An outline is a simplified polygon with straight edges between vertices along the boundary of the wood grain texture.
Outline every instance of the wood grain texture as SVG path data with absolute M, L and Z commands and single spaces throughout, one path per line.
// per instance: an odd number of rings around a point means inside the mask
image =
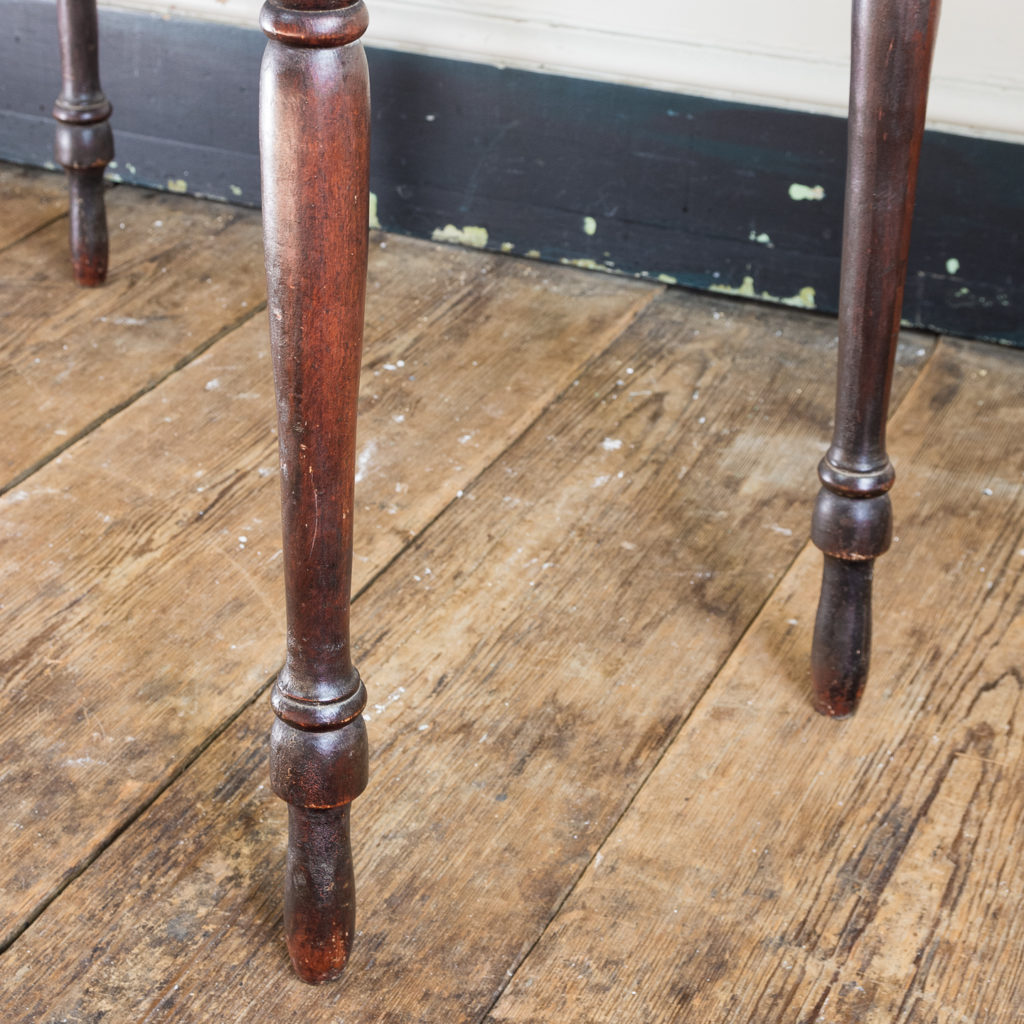
M 356 655 L 372 691 L 368 715 L 373 757 L 370 788 L 355 807 L 355 850 L 362 909 L 352 963 L 341 985 L 314 993 L 290 976 L 282 944 L 276 882 L 283 862 L 283 809 L 265 786 L 265 710 L 250 708 L 9 950 L 0 991 L 17 991 L 20 1021 L 46 1012 L 82 1020 L 470 1021 L 480 1020 L 593 856 L 689 711 L 803 544 L 813 453 L 821 449 L 832 399 L 830 321 L 678 294 L 658 300 L 606 351 L 591 360 L 557 403 L 397 559 L 355 605 Z M 467 293 L 458 301 L 472 345 L 438 332 L 439 352 L 417 352 L 454 379 L 455 362 L 489 357 L 486 332 L 504 349 L 518 321 L 481 316 Z M 903 352 L 896 387 L 907 388 L 929 347 L 915 342 Z M 535 295 L 517 312 L 534 334 L 548 323 Z M 440 405 L 448 435 L 470 458 L 473 434 L 450 430 L 457 408 Z M 492 376 L 477 403 L 507 402 L 504 379 Z M 42 978 L 38 968 L 57 941 L 70 952 Z M 127 889 L 138 894 L 129 908 L 116 895 Z
M 64 175 L 44 172 L 39 170 L 0 163 L 0 194 L 3 198 L 3 215 L 0 219 L 0 251 L 26 236 L 65 215 L 67 208 L 67 190 Z
M 224 331 L 258 312 L 265 295 L 258 215 L 242 209 L 201 205 L 190 199 L 130 189 L 114 189 L 110 196 L 111 273 L 104 289 L 79 290 L 67 268 L 67 222 L 57 222 L 0 255 L 0 306 L 4 311 L 0 351 L 0 393 L 4 429 L 0 452 L 0 486 L 5 486 L 142 391 L 158 382 Z
M 8 938 L 200 749 L 211 733 L 263 687 L 284 656 L 277 449 L 266 325 L 260 316 L 222 339 L 202 356 L 62 454 L 0 500 L 4 654 L 0 670 L 0 741 L 3 745 L 0 934 Z M 406 240 L 394 239 L 375 245 L 371 262 L 367 361 L 364 370 L 364 442 L 359 500 L 373 514 L 357 516 L 356 588 L 386 564 L 536 417 L 590 356 L 602 349 L 660 289 Z M 158 320 L 164 298 L 159 294 L 131 315 Z M 223 208 L 206 205 L 205 216 L 216 221 Z M 472 423 L 475 442 L 459 440 Z M 260 702 L 264 730 L 272 718 Z M 178 259 L 195 258 L 187 246 Z
M 605 1021 L 834 1022 L 950 1024 L 1019 1022 L 1021 1009 L 1024 867 L 1024 799 L 1020 785 L 1024 619 L 1024 360 L 1017 354 L 944 341 L 893 422 L 889 445 L 901 474 L 899 536 L 877 588 L 876 687 L 856 718 L 840 724 L 813 715 L 799 681 L 809 645 L 820 554 L 805 550 L 719 677 L 491 1014 L 491 1022 Z

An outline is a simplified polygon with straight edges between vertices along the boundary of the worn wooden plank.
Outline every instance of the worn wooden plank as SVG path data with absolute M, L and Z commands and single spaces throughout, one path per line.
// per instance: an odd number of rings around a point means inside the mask
M 66 221 L 60 220 L 0 255 L 0 404 L 3 408 L 3 437 L 0 443 L 0 486 L 6 486 L 185 361 L 220 333 L 254 315 L 265 297 L 259 216 L 251 211 L 135 189 L 118 188 L 108 194 L 111 257 L 109 279 L 103 288 L 79 288 L 70 274 Z
M 3 215 L 0 219 L 0 250 L 4 249 L 49 223 L 58 219 L 67 212 L 67 194 L 64 175 L 15 165 L 0 163 L 0 193 Z
M 2 839 L 0 934 L 9 937 L 149 799 L 220 724 L 262 688 L 283 657 L 283 602 L 274 406 L 264 319 L 259 316 L 13 489 L 0 504 L 4 653 L 1 665 Z M 383 240 L 372 256 L 359 499 L 368 513 L 358 518 L 356 583 L 362 586 L 523 430 L 591 355 L 605 346 L 661 288 L 406 240 Z M 145 305 L 139 318 L 155 316 Z
M 601 843 L 691 707 L 803 543 L 816 459 L 832 408 L 830 321 L 677 294 L 654 302 L 632 328 L 581 373 L 574 386 L 390 567 L 354 608 L 358 661 L 372 693 L 368 717 L 373 757 L 371 788 L 355 807 L 355 843 L 362 908 L 354 959 L 343 983 L 313 992 L 290 976 L 279 926 L 284 810 L 264 786 L 266 710 L 258 706 L 244 713 L 156 804 L 25 932 L 5 958 L 7 991 L 17 990 L 23 1020 L 44 1012 L 78 1019 L 398 1022 L 479 1020 Z M 905 389 L 928 347 L 917 343 L 903 351 L 897 389 Z M 534 300 L 530 330 L 545 323 Z M 45 985 L 37 971 L 43 960 L 51 965 Z M 57 938 L 67 955 L 51 957 Z M 129 906 L 118 893 L 138 893 Z
M 1024 791 L 1019 783 L 1024 743 L 1021 665 L 1024 649 L 1024 364 L 1021 355 L 945 342 L 897 416 L 889 445 L 900 474 L 896 492 L 899 542 L 878 568 L 873 678 L 858 716 L 839 724 L 809 711 L 804 680 L 821 555 L 808 548 L 780 587 L 487 1020 L 495 1022 L 587 1021 L 846 1022 L 1006 1023 L 1020 1021 L 1024 938 Z

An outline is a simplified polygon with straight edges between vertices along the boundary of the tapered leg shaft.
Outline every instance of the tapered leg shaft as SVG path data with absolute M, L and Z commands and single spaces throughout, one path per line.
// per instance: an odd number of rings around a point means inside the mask
M 113 157 L 113 140 L 109 121 L 111 106 L 101 90 L 98 65 L 98 30 L 96 0 L 57 0 L 58 22 L 62 70 L 62 88 L 52 113 L 58 123 L 55 138 L 55 159 L 67 170 L 70 206 L 70 239 L 73 273 L 78 283 L 87 286 L 101 285 L 106 278 L 108 259 L 108 239 L 103 189 L 103 170 Z
M 849 142 L 840 299 L 840 339 L 835 431 L 832 443 L 818 470 L 822 485 L 813 519 L 812 539 L 825 555 L 822 595 L 815 627 L 812 666 L 816 708 L 824 714 L 840 717 L 855 711 L 868 674 L 871 634 L 871 590 L 874 559 L 888 550 L 892 532 L 892 512 L 888 492 L 895 476 L 885 448 L 885 428 L 905 278 L 919 154 L 923 134 L 931 59 L 940 0 L 854 0 Z
M 275 792 L 289 803 L 290 830 L 285 902 L 287 938 L 294 968 L 305 981 L 320 982 L 338 976 L 348 957 L 354 926 L 354 893 L 347 805 L 366 787 L 368 766 L 366 734 L 361 714 L 367 696 L 351 660 L 349 632 L 356 410 L 362 341 L 368 234 L 369 77 L 360 40 L 368 20 L 361 0 L 269 0 L 261 11 L 261 26 L 269 38 L 261 76 L 260 131 L 268 301 L 279 419 L 288 640 L 287 660 L 272 693 L 271 780 Z

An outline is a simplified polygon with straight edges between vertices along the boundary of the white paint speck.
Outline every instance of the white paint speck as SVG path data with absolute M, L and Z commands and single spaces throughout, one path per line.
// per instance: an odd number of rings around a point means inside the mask
M 358 456 L 356 462 L 355 483 L 360 483 L 364 479 L 367 472 L 370 467 L 376 448 L 375 442 L 371 441 L 367 443 Z
M 605 437 L 600 446 L 606 451 L 616 451 L 622 448 L 623 443 L 620 439 L 616 439 Z

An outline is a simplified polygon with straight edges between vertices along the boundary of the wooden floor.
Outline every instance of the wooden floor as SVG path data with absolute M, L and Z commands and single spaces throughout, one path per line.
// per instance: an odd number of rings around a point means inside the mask
M 342 983 L 315 990 L 292 979 L 283 946 L 281 908 L 285 807 L 267 788 L 268 688 L 284 651 L 276 453 L 258 213 L 120 187 L 109 193 L 113 273 L 104 290 L 77 291 L 66 268 L 63 182 L 58 176 L 0 167 L 2 664 L 0 675 L 0 1019 L 6 1022 L 328 1022 L 332 1024 L 646 1022 L 993 1024 L 1024 1020 L 1024 353 L 913 334 L 901 345 L 891 430 L 898 540 L 878 568 L 874 673 L 861 713 L 837 724 L 810 710 L 806 667 L 821 555 L 806 543 L 817 461 L 829 436 L 836 323 L 821 316 L 390 236 L 373 235 L 358 466 L 356 652 L 370 695 L 371 786 L 353 810 L 360 911 L 355 956 Z

